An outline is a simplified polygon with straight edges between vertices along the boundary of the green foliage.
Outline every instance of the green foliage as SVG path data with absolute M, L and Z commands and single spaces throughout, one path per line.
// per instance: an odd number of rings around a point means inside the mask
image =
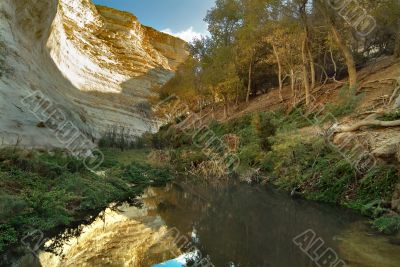
M 215 137 L 223 138 L 227 134 L 233 134 L 239 137 L 240 143 L 237 153 L 240 159 L 239 175 L 244 174 L 250 168 L 259 169 L 268 175 L 268 179 L 279 187 L 288 190 L 296 189 L 308 199 L 325 202 L 341 204 L 360 211 L 364 214 L 374 218 L 379 218 L 388 212 L 387 204 L 390 200 L 395 186 L 400 180 L 397 171 L 389 166 L 376 166 L 364 175 L 358 174 L 352 165 L 333 144 L 321 137 L 307 137 L 296 131 L 297 129 L 311 124 L 300 108 L 287 115 L 282 112 L 261 113 L 243 116 L 224 123 L 212 122 L 209 127 Z M 147 137 L 160 143 L 167 139 L 169 141 L 161 147 L 170 149 L 170 162 L 178 172 L 185 172 L 192 171 L 196 168 L 201 168 L 209 160 L 202 150 L 191 142 L 185 142 L 183 136 L 191 136 L 191 132 L 184 134 L 169 128 L 165 128 L 156 135 Z M 139 165 L 124 172 L 137 176 Z M 382 222 L 389 221 L 382 218 Z
M 256 114 L 253 116 L 252 125 L 260 141 L 260 145 L 262 150 L 268 151 L 271 150 L 272 143 L 270 139 L 270 138 L 274 136 L 277 130 L 275 125 L 274 125 L 272 116 L 268 113 L 259 113 L 261 114 Z
M 303 107 L 299 107 L 292 110 L 288 114 L 283 110 L 278 110 L 274 112 L 266 112 L 258 114 L 262 116 L 264 121 L 268 125 L 263 125 L 264 129 L 270 129 L 268 135 L 271 136 L 282 133 L 285 134 L 289 132 L 294 132 L 297 130 L 317 123 L 313 113 L 307 112 Z
M 0 224 L 0 252 L 2 251 L 9 246 L 14 244 L 17 243 L 18 239 L 17 238 L 17 233 L 15 229 L 9 225 L 7 224 Z
M 208 158 L 204 152 L 200 149 L 196 147 L 191 147 L 189 148 L 181 148 L 175 149 L 170 151 L 170 157 L 171 155 L 170 163 L 175 167 L 173 168 L 179 172 L 180 172 L 184 173 L 193 168 L 197 167 L 202 163 L 208 160 Z
M 247 115 L 230 121 L 226 123 L 221 123 L 214 121 L 210 123 L 209 128 L 213 135 L 223 141 L 225 135 L 230 134 L 236 135 L 239 140 L 239 145 L 237 153 L 241 162 L 241 170 L 251 167 L 259 167 L 265 160 L 266 155 L 265 152 L 271 149 L 271 137 L 276 133 L 276 127 L 273 123 L 274 117 L 273 113 L 258 113 L 260 114 Z M 177 132 L 177 141 L 170 140 L 168 148 L 172 149 L 171 153 L 171 162 L 178 171 L 186 171 L 203 163 L 209 160 L 206 154 L 202 152 L 202 148 L 196 147 L 191 141 L 191 137 L 194 132 L 190 132 L 182 136 Z M 166 135 L 163 140 L 169 139 Z M 190 141 L 185 141 L 185 138 L 189 138 Z M 161 131 L 158 135 L 162 134 Z
M 338 117 L 345 116 L 352 113 L 357 107 L 360 102 L 364 96 L 364 94 L 358 94 L 357 91 L 357 87 L 353 88 L 349 88 L 348 86 L 343 86 L 339 92 L 338 98 L 338 102 L 334 104 L 328 104 L 327 107 L 327 111 L 333 115 L 334 117 Z
M 257 135 L 256 130 L 252 125 L 252 116 L 250 115 L 245 115 L 245 116 L 234 120 L 228 123 L 226 129 L 226 134 L 231 133 L 236 135 L 239 136 L 240 140 L 240 146 L 242 147 L 246 146 L 255 142 L 259 143 L 259 139 Z
M 391 212 L 386 204 L 391 200 L 396 185 L 400 180 L 397 170 L 393 167 L 377 165 L 362 177 L 356 173 L 353 167 L 334 147 L 323 140 L 314 138 L 307 141 L 302 137 L 291 134 L 285 135 L 274 136 L 274 143 L 272 147 L 272 151 L 268 154 L 267 161 L 263 163 L 274 176 L 276 185 L 287 190 L 298 189 L 306 198 L 314 200 L 341 204 L 360 211 L 364 214 L 375 219 L 373 223 L 375 228 L 386 233 L 392 233 L 399 230 L 400 225 L 398 216 L 385 215 Z
M 399 182 L 399 177 L 395 168 L 386 166 L 377 166 L 371 170 L 361 179 L 357 193 L 357 198 L 367 203 L 376 200 L 382 200 L 387 202 L 391 200 L 392 195 L 395 189 L 395 185 Z
M 395 186 L 399 181 L 399 177 L 395 169 L 385 166 L 378 166 L 369 171 L 365 176 L 359 177 L 355 171 L 351 163 L 333 146 L 322 139 L 314 138 L 307 140 L 300 136 L 291 134 L 285 135 L 282 134 L 274 137 L 274 143 L 272 147 L 272 151 L 268 154 L 269 166 L 273 167 L 273 174 L 276 180 L 275 183 L 281 187 L 290 190 L 294 188 L 300 188 L 306 197 L 314 200 L 344 204 L 362 210 L 369 210 L 365 205 L 378 200 L 389 201 L 393 193 Z M 368 211 L 369 215 L 378 211 Z
M 158 133 L 151 135 L 152 136 L 147 138 L 151 141 L 151 146 L 156 149 L 161 149 L 169 147 L 176 148 L 192 144 L 192 136 L 191 134 L 187 134 L 176 128 L 172 126 L 169 126 L 171 127 L 161 129 Z
M 6 58 L 9 53 L 9 52 L 3 39 L 1 37 L 0 39 L 0 78 L 1 78 L 6 75 L 9 75 L 13 73 L 13 71 L 8 65 L 6 62 Z
M 121 150 L 126 150 L 136 148 L 143 148 L 141 147 L 137 147 L 137 143 L 135 142 L 136 138 L 136 136 L 131 133 L 130 130 L 122 126 L 121 127 L 115 126 L 113 126 L 100 138 L 99 143 L 99 147 L 104 148 L 118 148 Z
M 246 166 L 247 168 L 252 167 L 258 167 L 263 161 L 265 157 L 265 152 L 264 154 L 262 150 L 261 151 L 260 144 L 256 143 L 251 143 L 240 148 L 240 151 L 238 155 L 240 159 L 241 166 Z
M 158 186 L 164 184 L 173 178 L 172 174 L 168 169 L 154 167 L 148 164 L 136 162 L 128 158 L 129 164 L 125 165 L 116 157 L 117 153 L 106 153 L 106 160 L 101 167 L 108 168 L 104 177 L 95 174 L 86 169 L 79 159 L 68 156 L 61 152 L 49 153 L 41 153 L 33 151 L 25 151 L 14 149 L 2 149 L 0 155 L 0 253 L 23 237 L 25 230 L 29 228 L 38 229 L 44 232 L 49 231 L 57 227 L 69 225 L 79 218 L 78 215 L 89 211 L 94 211 L 103 209 L 113 202 L 123 201 L 142 193 L 145 188 L 150 185 Z
M 167 169 L 162 169 L 154 168 L 147 164 L 141 163 L 132 163 L 124 168 L 122 177 L 126 180 L 137 185 L 149 185 L 160 186 L 165 184 L 173 179 L 172 173 Z
M 373 221 L 373 227 L 382 232 L 386 234 L 394 234 L 399 232 L 400 230 L 400 215 L 385 215 Z
M 372 218 L 377 218 L 381 216 L 387 212 L 388 210 L 385 206 L 383 202 L 383 201 L 378 199 L 370 202 L 365 202 L 365 200 L 361 199 L 357 199 L 346 204 L 346 206 L 353 209 L 361 211 L 362 214 L 368 216 Z
M 385 121 L 390 121 L 399 120 L 400 118 L 400 109 L 397 109 L 393 111 L 380 117 L 379 119 Z

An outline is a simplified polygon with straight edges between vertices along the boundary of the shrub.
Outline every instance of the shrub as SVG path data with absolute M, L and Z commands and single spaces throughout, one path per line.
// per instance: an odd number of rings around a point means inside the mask
M 108 129 L 104 135 L 100 138 L 99 142 L 99 146 L 103 148 L 118 148 L 122 150 L 131 149 L 129 148 L 134 148 L 135 144 L 135 142 L 134 141 L 138 138 L 132 133 L 131 133 L 130 129 L 126 128 L 123 126 L 113 126 Z
M 201 150 L 196 148 L 188 149 L 180 148 L 182 149 L 176 149 L 171 151 L 170 156 L 171 163 L 173 164 L 175 169 L 179 171 L 184 172 L 190 169 L 195 168 L 201 164 L 202 162 L 207 161 L 207 157 Z
M 241 148 L 240 151 L 239 155 L 241 166 L 251 167 L 255 167 L 259 166 L 263 159 L 264 155 L 265 155 L 263 151 L 261 151 L 260 146 L 258 143 L 251 143 Z
M 343 86 L 339 92 L 338 98 L 338 102 L 334 104 L 329 104 L 327 105 L 327 109 L 334 117 L 338 117 L 347 115 L 352 113 L 357 107 L 360 102 L 364 96 L 364 94 L 357 94 L 357 87 L 351 88 L 347 87 L 349 86 Z
M 373 227 L 382 232 L 386 234 L 394 234 L 400 231 L 400 215 L 385 215 L 373 221 Z
M 283 111 L 279 111 L 275 113 L 272 119 L 274 125 L 278 128 L 280 132 L 288 132 L 308 126 L 310 126 L 312 123 L 311 119 L 310 119 L 313 114 L 308 114 L 303 107 L 299 107 L 294 109 L 288 114 L 286 116 Z
M 3 223 L 14 214 L 22 212 L 27 206 L 27 203 L 22 199 L 18 196 L 5 193 L 0 193 L 0 222 Z
M 385 121 L 390 121 L 399 120 L 400 118 L 400 109 L 395 109 L 397 110 L 391 111 L 391 112 L 380 117 L 379 119 Z
M 395 185 L 399 182 L 399 177 L 397 171 L 394 167 L 386 166 L 377 166 L 369 171 L 361 180 L 357 192 L 357 199 L 361 201 L 366 204 L 372 201 L 378 200 L 382 200 L 386 202 L 390 201 L 392 196 L 395 189 Z
M 139 185 L 153 185 L 157 186 L 164 185 L 173 179 L 173 175 L 168 169 L 162 168 L 154 168 L 149 165 L 137 163 L 133 163 L 124 168 L 123 177 L 130 182 Z
M 267 113 L 261 113 L 253 115 L 252 126 L 254 128 L 260 143 L 261 149 L 267 151 L 271 150 L 272 143 L 270 139 L 272 137 L 275 135 L 277 130 L 275 125 L 273 123 L 273 119 L 271 114 Z
M 0 224 L 0 252 L 2 251 L 9 246 L 14 244 L 17 243 L 18 239 L 18 235 L 15 229 L 11 226 L 7 224 Z

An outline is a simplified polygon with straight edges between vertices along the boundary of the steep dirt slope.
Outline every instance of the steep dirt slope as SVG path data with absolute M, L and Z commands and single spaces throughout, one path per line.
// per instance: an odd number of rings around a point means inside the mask
M 354 124 L 361 121 L 367 117 L 372 113 L 381 110 L 386 110 L 395 109 L 400 107 L 400 60 L 389 57 L 383 57 L 375 60 L 367 64 L 358 72 L 359 84 L 358 94 L 364 95 L 351 115 L 337 117 L 337 124 L 346 126 Z M 366 151 L 370 152 L 374 156 L 377 161 L 381 160 L 389 163 L 393 163 L 400 166 L 400 126 L 395 127 L 363 127 L 354 131 L 335 134 L 334 142 L 341 147 L 346 147 L 350 150 L 352 145 L 362 145 Z M 202 112 L 202 121 L 203 124 L 208 124 L 213 120 L 226 121 L 246 115 L 255 113 L 282 109 L 289 110 L 292 105 L 292 94 L 290 86 L 285 86 L 282 91 L 284 102 L 280 101 L 278 89 L 273 89 L 268 92 L 253 99 L 247 104 L 244 103 L 238 106 L 231 105 L 228 118 L 224 117 L 223 106 L 218 106 L 213 112 L 210 107 Z M 326 104 L 331 103 L 338 103 L 341 98 L 339 92 L 346 82 L 346 80 L 335 83 L 331 83 L 315 88 L 312 93 L 314 109 L 324 113 L 323 106 L 326 113 Z M 302 134 L 306 135 L 317 135 L 321 133 L 321 126 L 314 126 L 301 129 Z M 297 91 L 297 102 L 304 98 L 301 91 Z
M 20 102 L 25 96 L 40 91 L 52 104 L 53 109 L 60 110 L 67 119 L 58 118 L 60 124 L 69 120 L 82 132 L 94 140 L 100 137 L 102 133 L 112 126 L 123 126 L 135 134 L 140 134 L 146 131 L 153 131 L 158 127 L 146 114 L 146 99 L 150 94 L 151 87 L 162 85 L 170 78 L 179 64 L 187 57 L 186 46 L 184 41 L 141 25 L 134 15 L 104 7 L 96 7 L 88 0 L 79 1 L 75 0 L 2 0 L 0 6 L 0 145 L 16 144 L 31 147 L 55 147 L 64 146 L 55 138 L 55 133 L 44 127 L 39 118 L 33 114 Z

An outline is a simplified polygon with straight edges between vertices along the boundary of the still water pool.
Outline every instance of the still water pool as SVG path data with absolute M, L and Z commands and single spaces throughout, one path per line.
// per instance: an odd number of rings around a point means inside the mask
M 183 183 L 171 184 L 163 188 L 149 188 L 141 199 L 142 208 L 125 204 L 113 209 L 108 209 L 90 225 L 83 227 L 81 234 L 64 242 L 59 256 L 43 251 L 36 262 L 36 266 L 136 266 L 179 267 L 186 263 L 190 266 L 193 258 L 200 259 L 209 266 L 274 267 L 305 267 L 318 266 L 316 262 L 318 258 L 328 251 L 337 258 L 337 266 L 400 267 L 400 247 L 396 238 L 374 234 L 369 227 L 367 220 L 351 211 L 328 205 L 290 198 L 287 194 L 268 187 L 233 184 L 216 186 L 196 185 Z M 304 253 L 303 245 L 312 244 L 311 240 L 316 243 Z M 320 266 L 329 266 L 328 261 L 319 261 Z M 32 266 L 32 260 L 24 259 L 28 266 Z

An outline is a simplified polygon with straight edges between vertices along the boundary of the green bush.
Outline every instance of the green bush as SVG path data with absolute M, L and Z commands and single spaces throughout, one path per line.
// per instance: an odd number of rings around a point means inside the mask
M 261 149 L 266 151 L 270 151 L 271 149 L 272 144 L 271 137 L 272 137 L 276 134 L 277 128 L 275 124 L 273 122 L 274 119 L 272 114 L 268 113 L 261 113 L 253 115 L 252 126 L 256 133 L 259 140 Z
M 377 200 L 382 200 L 386 202 L 390 201 L 392 196 L 395 189 L 395 185 L 400 181 L 398 176 L 397 171 L 394 167 L 386 166 L 377 166 L 369 171 L 361 180 L 357 192 L 357 198 L 365 203 Z
M 128 166 L 126 166 L 123 173 L 123 177 L 130 182 L 139 185 L 152 185 L 157 186 L 164 185 L 173 179 L 173 176 L 170 170 L 162 168 L 154 168 L 149 165 L 145 164 L 137 163 L 133 163 Z
M 133 134 L 131 132 L 129 128 L 125 128 L 124 126 L 113 126 L 108 129 L 104 135 L 100 138 L 99 142 L 99 146 L 102 148 L 118 148 L 122 150 L 126 150 L 128 149 L 135 148 L 135 141 L 137 137 Z
M 16 213 L 19 213 L 24 210 L 27 206 L 27 204 L 20 196 L 7 194 L 2 192 L 0 192 L 0 223 L 5 223 L 5 221 Z
M 265 155 L 263 151 L 260 149 L 260 145 L 257 143 L 252 143 L 242 147 L 241 147 L 239 155 L 241 166 L 252 167 L 256 167 L 260 166 L 261 162 L 262 162 Z
M 400 230 L 400 215 L 385 215 L 373 221 L 373 227 L 382 232 L 386 234 L 394 234 L 399 232 Z
M 0 224 L 0 252 L 4 251 L 7 247 L 15 244 L 18 240 L 18 235 L 15 229 L 11 226 L 7 224 Z
M 207 161 L 207 156 L 200 150 L 202 149 L 194 148 L 187 149 L 183 148 L 178 149 L 172 150 L 170 154 L 171 158 L 171 162 L 176 170 L 181 172 L 185 172 L 193 167 L 195 167 L 199 166 L 202 162 Z
M 280 111 L 276 112 L 272 118 L 272 121 L 274 125 L 278 128 L 280 132 L 288 132 L 305 127 L 312 125 L 313 123 L 312 112 L 311 114 L 307 113 L 305 109 L 301 107 L 300 107 L 293 109 L 289 114 L 285 115 L 284 111 Z
M 400 118 L 400 109 L 396 109 L 398 110 L 391 111 L 391 112 L 380 117 L 379 119 L 385 121 L 390 121 L 399 120 Z
M 357 91 L 357 87 L 351 88 L 347 87 L 349 86 L 343 86 L 339 92 L 338 98 L 338 102 L 333 104 L 329 104 L 325 107 L 327 107 L 327 111 L 331 113 L 334 117 L 339 117 L 347 115 L 353 113 L 364 96 L 364 94 L 358 94 Z

